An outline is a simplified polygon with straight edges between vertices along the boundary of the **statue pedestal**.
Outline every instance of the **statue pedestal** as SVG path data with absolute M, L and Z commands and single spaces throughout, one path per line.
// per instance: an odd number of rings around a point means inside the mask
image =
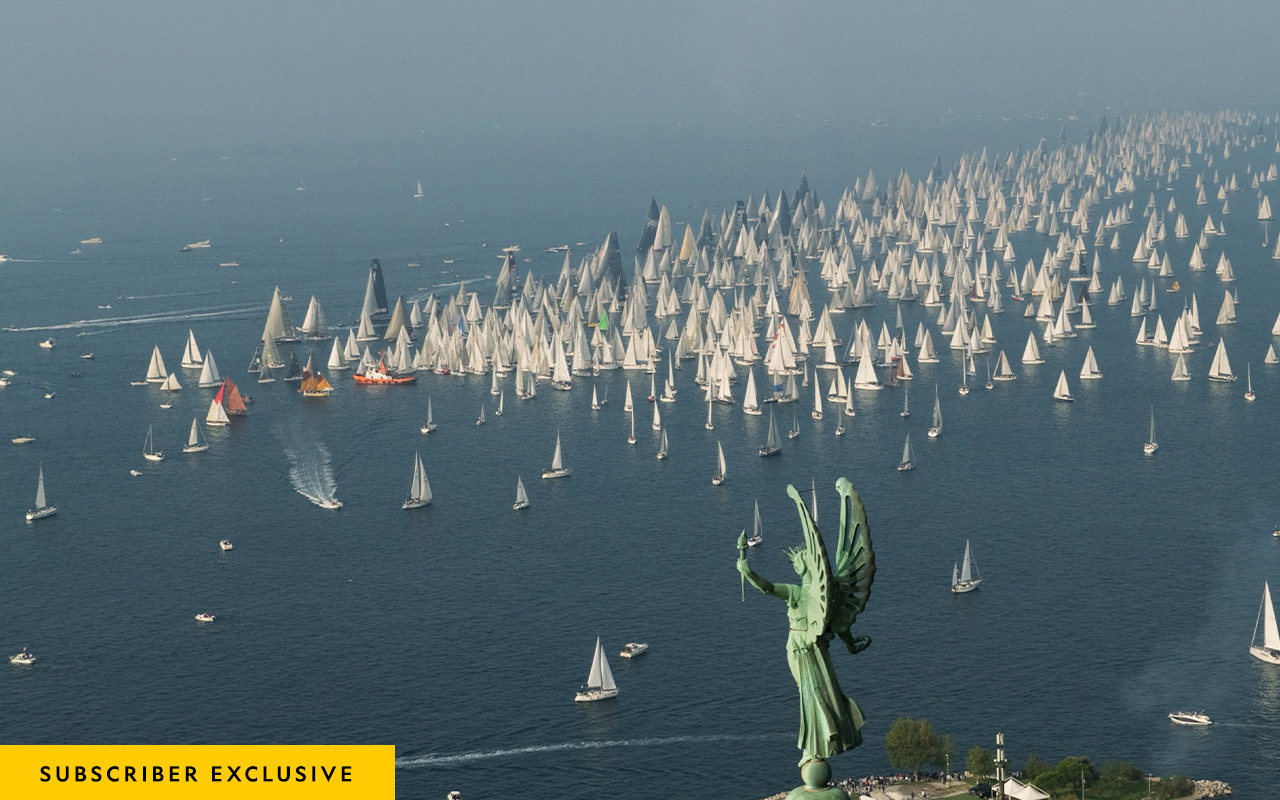
M 801 769 L 805 785 L 793 790 L 786 796 L 786 800 L 848 800 L 848 794 L 840 788 L 827 785 L 831 775 L 830 767 L 824 760 L 815 759 L 806 763 Z

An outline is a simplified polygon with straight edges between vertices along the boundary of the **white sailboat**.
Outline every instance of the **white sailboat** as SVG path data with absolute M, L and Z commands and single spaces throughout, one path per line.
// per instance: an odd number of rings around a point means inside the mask
M 823 411 L 821 403 L 821 387 L 819 382 L 816 378 L 816 372 L 815 370 L 814 391 L 814 406 L 811 412 L 812 419 L 820 421 L 823 417 Z
M 198 383 L 199 388 L 212 388 L 219 385 L 222 379 L 211 351 L 211 350 L 205 352 Z
M 601 406 L 599 402 L 598 395 L 597 387 L 593 383 L 592 394 L 591 410 L 599 410 Z
M 168 376 L 162 356 L 157 345 L 153 347 L 153 351 L 145 379 L 147 383 L 163 383 Z
M 910 434 L 908 432 L 904 443 L 904 448 L 901 460 L 897 467 L 897 471 L 909 471 L 915 469 L 913 452 L 910 442 Z
M 655 403 L 653 407 L 653 418 L 651 426 L 653 431 L 662 431 L 662 424 L 659 405 Z
M 1244 395 L 1245 400 L 1251 402 L 1256 400 L 1256 396 L 1252 389 L 1251 378 L 1251 364 L 1247 362 L 1247 389 Z
M 928 430 L 926 435 L 930 438 L 938 438 L 942 431 L 942 416 L 940 408 L 940 401 L 937 384 L 935 384 L 935 402 L 933 412 L 932 426 Z
M 717 441 L 717 472 L 713 474 L 711 481 L 713 485 L 717 486 L 721 485 L 725 482 L 727 475 L 727 466 L 721 443 Z
M 900 413 L 900 417 L 906 418 L 910 416 L 909 405 L 909 392 L 908 394 L 909 384 L 904 384 L 903 388 L 904 392 L 904 402 L 902 411 Z
M 164 457 L 162 452 L 155 449 L 152 426 L 149 426 L 147 436 L 144 445 L 143 457 L 147 460 L 155 462 L 163 461 Z
M 1143 451 L 1145 455 L 1151 456 L 1157 451 L 1159 446 L 1155 439 L 1154 432 L 1154 410 L 1152 405 L 1151 411 L 1149 437 L 1147 442 L 1143 446 Z
M 624 412 L 631 412 L 634 407 L 632 391 L 630 382 L 628 381 L 626 385 L 626 389 L 623 408 Z
M 403 510 L 418 508 L 429 504 L 432 499 L 432 494 L 420 454 L 416 451 L 409 495 L 402 505 Z
M 513 506 L 513 510 L 520 510 L 529 507 L 530 501 L 520 476 L 517 477 L 516 498 Z
M 747 547 L 755 547 L 762 543 L 762 522 L 757 498 L 755 502 L 753 525 L 753 533 L 751 537 L 747 539 Z
M 744 414 L 760 416 L 763 412 L 758 400 L 758 396 L 756 384 L 754 376 L 754 370 L 749 369 L 747 381 L 742 404 L 742 409 Z
M 52 516 L 57 513 L 57 508 L 47 504 L 43 474 L 42 463 L 38 468 L 38 481 L 34 507 L 30 509 L 26 512 L 25 518 L 27 522 L 32 522 L 38 519 L 44 518 Z
M 1103 376 L 1098 367 L 1095 355 L 1091 346 L 1089 346 L 1086 355 L 1080 374 L 1081 380 L 1088 380 L 1099 379 Z
M 713 404 L 711 397 L 708 394 L 707 403 L 707 418 L 704 426 L 707 431 L 714 430 L 714 425 L 712 420 Z
M 1070 402 L 1074 400 L 1070 392 L 1065 374 L 1065 370 L 1061 370 L 1053 395 L 1055 400 L 1065 402 Z
M 499 396 L 499 401 L 498 406 L 495 412 L 495 416 L 502 416 L 504 412 L 504 406 L 505 388 L 500 389 Z
M 1185 359 L 1183 354 L 1178 354 L 1178 358 L 1172 375 L 1170 380 L 1177 381 L 1190 381 L 1191 377 L 1186 365 Z
M 559 431 L 557 431 L 556 445 L 551 466 L 543 471 L 542 476 L 545 479 L 549 479 L 567 477 L 572 474 L 570 469 L 564 467 L 563 462 L 561 441 Z
M 484 424 L 486 420 L 486 414 L 485 407 L 482 403 L 480 410 L 478 418 L 475 424 L 478 426 Z
M 420 432 L 424 435 L 428 434 L 435 430 L 437 426 L 433 418 L 432 398 L 429 394 L 428 401 L 428 405 L 425 423 L 420 428 Z
M 976 561 L 972 556 L 970 543 L 967 539 L 965 552 L 962 565 L 958 572 L 953 564 L 953 571 L 951 589 L 952 593 L 966 593 L 975 590 L 982 580 L 977 568 Z
M 203 438 L 198 422 L 198 418 L 193 418 L 189 436 L 188 443 L 183 446 L 183 453 L 195 453 L 204 452 L 209 449 L 207 442 Z
M 777 428 L 774 412 L 771 409 L 769 425 L 766 442 L 759 450 L 760 457 L 767 457 L 775 455 L 781 452 L 781 440 Z
M 666 429 L 662 431 L 660 448 L 657 452 L 656 457 L 660 460 L 665 460 L 668 456 L 668 439 Z
M 1208 377 L 1210 381 L 1223 382 L 1233 382 L 1237 379 L 1232 371 L 1225 347 L 1225 343 L 1220 339 L 1218 344 Z
M 585 689 L 578 691 L 575 697 L 575 702 L 588 702 L 597 701 L 614 697 L 618 695 L 618 689 L 614 680 L 598 636 L 591 667 Z
M 413 196 L 416 199 L 421 199 L 426 196 L 423 191 L 422 185 L 420 180 L 416 182 L 416 190 Z
M 1249 649 L 1251 654 L 1262 661 L 1273 664 L 1280 664 L 1280 631 L 1278 631 L 1274 608 L 1269 590 L 1269 584 L 1264 582 L 1264 592 Z M 1256 645 L 1259 624 L 1263 626 L 1263 639 L 1261 647 Z
M 183 368 L 194 369 L 200 369 L 204 363 L 195 339 L 193 330 L 189 330 L 189 334 L 180 363 Z

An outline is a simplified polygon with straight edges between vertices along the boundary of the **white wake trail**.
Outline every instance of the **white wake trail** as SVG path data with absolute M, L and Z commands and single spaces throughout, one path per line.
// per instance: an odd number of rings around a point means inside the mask
M 395 764 L 397 768 L 415 768 L 457 764 L 531 754 L 567 751 L 627 747 L 663 746 L 677 744 L 728 741 L 747 741 L 780 738 L 783 734 L 723 734 L 719 735 L 686 735 L 666 737 L 650 737 L 637 739 L 572 742 L 452 754 L 430 754 L 397 758 Z
M 284 447 L 291 464 L 290 477 L 294 489 L 314 504 L 324 507 L 331 507 L 337 502 L 335 495 L 337 486 L 332 467 L 332 459 L 324 445 L 318 441 L 308 442 L 301 441 Z

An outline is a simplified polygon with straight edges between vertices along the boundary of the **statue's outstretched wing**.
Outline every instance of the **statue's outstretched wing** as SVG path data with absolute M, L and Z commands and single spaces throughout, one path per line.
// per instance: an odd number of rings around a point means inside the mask
M 829 634 L 833 608 L 834 577 L 823 539 L 812 518 L 809 509 L 793 485 L 788 485 L 787 492 L 796 504 L 801 521 L 805 542 L 803 556 L 810 578 L 806 583 L 809 595 L 803 600 L 808 604 L 806 616 L 809 640 L 814 642 L 818 637 Z
M 840 478 L 835 485 L 841 498 L 840 529 L 834 571 L 833 609 L 830 621 L 831 630 L 845 638 L 851 625 L 866 606 L 876 568 L 866 513 L 858 492 L 846 478 Z

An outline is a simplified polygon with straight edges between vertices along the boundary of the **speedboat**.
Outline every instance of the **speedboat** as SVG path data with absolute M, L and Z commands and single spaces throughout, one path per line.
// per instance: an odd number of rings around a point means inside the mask
M 167 410 L 172 408 L 172 404 L 170 403 L 161 403 L 163 404 L 159 404 L 159 408 Z
M 49 390 L 44 393 L 44 399 L 53 399 L 57 393 L 53 390 Z
M 15 437 L 11 440 L 15 444 L 25 444 L 34 441 L 34 436 L 21 436 Z
M 219 543 L 221 551 L 229 551 L 233 549 L 232 541 L 225 539 Z
M 203 613 L 196 614 L 194 618 L 198 623 L 210 623 L 214 621 L 216 617 L 212 614 L 207 612 L 201 612 Z
M 10 663 L 17 665 L 29 665 L 34 664 L 37 659 L 35 655 L 31 653 L 24 648 L 20 653 L 9 657 Z
M 130 471 L 130 475 L 136 477 L 140 476 L 143 474 L 141 472 L 135 469 L 131 469 Z
M 201 249 L 210 249 L 211 245 L 210 240 L 206 239 L 188 244 L 181 248 L 181 252 L 188 252 Z
M 632 642 L 626 644 L 620 652 L 620 656 L 626 658 L 633 658 L 642 654 L 647 651 L 648 647 L 647 643 L 636 643 Z
M 1169 719 L 1177 724 L 1196 726 L 1206 726 L 1212 724 L 1212 720 L 1205 713 L 1185 712 L 1180 711 L 1168 714 Z
M 322 508 L 330 510 L 338 510 L 343 506 L 342 502 L 332 498 L 319 501 L 318 505 Z
M 44 349 L 53 349 L 56 345 L 56 340 L 51 337 L 39 343 L 39 346 Z

